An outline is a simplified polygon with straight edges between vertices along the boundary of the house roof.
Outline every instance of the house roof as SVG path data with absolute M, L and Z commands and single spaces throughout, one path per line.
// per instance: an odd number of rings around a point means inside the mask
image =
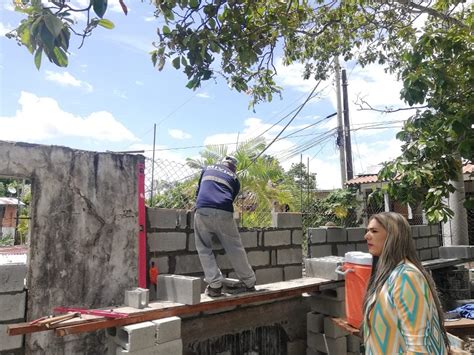
M 24 203 L 20 201 L 20 203 L 16 198 L 6 197 L 0 197 L 0 205 L 16 205 L 21 204 L 19 205 L 23 206 L 25 205 Z
M 348 186 L 352 186 L 362 184 L 374 183 L 378 182 L 377 174 L 361 174 L 363 175 L 359 175 L 352 179 L 347 181 L 346 184 Z M 474 164 L 470 163 L 463 165 L 463 174 L 474 174 Z

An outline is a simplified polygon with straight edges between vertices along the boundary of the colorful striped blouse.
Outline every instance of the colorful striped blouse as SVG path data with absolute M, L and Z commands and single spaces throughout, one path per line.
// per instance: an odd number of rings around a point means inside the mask
M 392 272 L 375 299 L 375 304 L 369 316 L 371 327 L 370 333 L 367 325 L 364 325 L 365 343 L 366 354 L 447 354 L 445 343 L 440 330 L 440 323 L 434 299 L 426 279 L 417 267 L 407 261 L 397 266 Z

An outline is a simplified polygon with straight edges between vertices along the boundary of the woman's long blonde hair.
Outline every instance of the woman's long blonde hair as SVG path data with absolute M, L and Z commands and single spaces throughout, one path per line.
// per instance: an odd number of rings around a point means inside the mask
M 439 300 L 434 281 L 431 276 L 423 267 L 417 254 L 415 244 L 411 234 L 411 228 L 407 220 L 401 214 L 393 212 L 384 212 L 371 216 L 369 222 L 374 219 L 385 229 L 387 235 L 381 255 L 379 257 L 370 280 L 364 302 L 364 321 L 367 325 L 370 333 L 371 327 L 369 320 L 369 315 L 374 306 L 374 296 L 378 294 L 392 272 L 400 262 L 407 260 L 416 266 L 424 276 L 427 281 L 437 308 L 441 331 L 446 345 L 449 350 L 449 342 L 446 331 L 444 327 L 444 317 L 442 308 Z

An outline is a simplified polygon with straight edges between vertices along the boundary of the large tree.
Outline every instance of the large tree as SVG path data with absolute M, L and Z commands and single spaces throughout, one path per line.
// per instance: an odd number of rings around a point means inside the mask
M 473 54 L 473 5 L 460 0 L 435 0 L 427 2 L 404 0 L 384 1 L 362 0 L 356 1 L 230 0 L 155 0 L 156 16 L 164 18 L 165 24 L 157 30 L 158 35 L 157 48 L 151 54 L 152 61 L 160 71 L 168 61 L 190 79 L 187 86 L 194 89 L 200 86 L 201 82 L 217 76 L 223 77 L 233 89 L 251 94 L 251 104 L 269 100 L 281 90 L 274 81 L 276 60 L 281 57 L 284 65 L 300 62 L 305 65 L 304 78 L 326 79 L 334 68 L 333 58 L 340 55 L 346 60 L 355 60 L 360 64 L 379 63 L 398 76 L 404 86 L 401 95 L 409 107 L 417 107 L 418 111 L 410 118 L 399 136 L 406 143 L 403 147 L 403 155 L 384 169 L 381 177 L 402 182 L 397 189 L 392 183 L 390 191 L 403 200 L 423 199 L 429 217 L 433 220 L 446 218 L 448 212 L 442 200 L 453 189 L 448 182 L 464 159 L 473 160 L 474 143 L 472 123 Z M 28 16 L 11 35 L 31 51 L 39 68 L 42 52 L 53 62 L 61 66 L 67 65 L 67 53 L 71 31 L 87 38 L 96 26 L 113 27 L 111 22 L 103 19 L 107 11 L 107 0 L 90 0 L 90 5 L 82 9 L 72 8 L 67 0 L 54 0 L 43 6 L 39 0 L 15 0 L 18 9 Z M 73 11 L 85 11 L 89 16 L 86 28 L 81 33 L 68 18 Z M 125 13 L 127 6 L 120 0 Z

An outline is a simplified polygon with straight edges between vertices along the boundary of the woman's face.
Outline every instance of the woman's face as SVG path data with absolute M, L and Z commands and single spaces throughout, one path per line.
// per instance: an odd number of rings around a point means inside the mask
M 366 230 L 365 238 L 367 242 L 368 246 L 368 252 L 374 256 L 380 256 L 382 252 L 385 241 L 387 237 L 387 232 L 383 227 L 376 219 L 372 219 L 369 224 Z

